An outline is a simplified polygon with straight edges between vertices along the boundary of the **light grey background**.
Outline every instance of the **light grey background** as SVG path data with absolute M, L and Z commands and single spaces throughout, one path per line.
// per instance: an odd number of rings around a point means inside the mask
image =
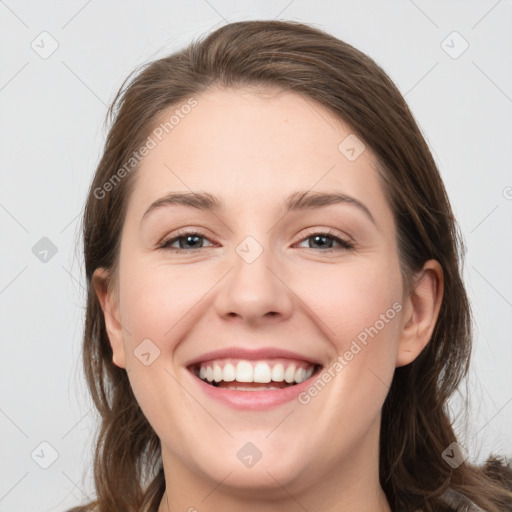
M 470 459 L 481 463 L 491 451 L 512 456 L 512 153 L 512 1 L 451 1 L 262 1 L 194 0 L 189 2 L 89 1 L 48 2 L 0 0 L 0 41 L 2 45 L 0 85 L 1 122 L 0 127 L 2 185 L 0 191 L 0 220 L 2 231 L 2 261 L 0 269 L 1 344 L 0 375 L 0 510 L 4 512 L 61 511 L 80 502 L 93 492 L 90 467 L 95 414 L 81 375 L 80 349 L 85 300 L 81 250 L 77 242 L 79 218 L 105 136 L 103 125 L 106 107 L 128 73 L 140 64 L 177 50 L 193 38 L 231 21 L 251 19 L 281 19 L 302 21 L 326 30 L 369 54 L 389 73 L 407 99 L 433 151 L 442 173 L 467 245 L 465 278 L 473 307 L 477 332 L 470 384 L 471 418 L 467 430 L 461 421 L 458 428 Z M 31 250 L 45 236 L 57 247 L 56 255 Z M 53 39 L 59 46 L 47 59 L 39 55 L 52 49 Z M 454 412 L 459 400 L 453 399 Z

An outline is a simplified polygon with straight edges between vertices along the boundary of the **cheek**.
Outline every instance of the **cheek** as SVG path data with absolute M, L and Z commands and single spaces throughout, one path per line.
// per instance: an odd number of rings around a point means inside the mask
M 173 332 L 179 332 L 182 322 L 186 323 L 187 316 L 215 284 L 212 274 L 207 269 L 196 267 L 187 269 L 181 265 L 173 267 L 164 264 L 146 265 L 134 262 L 121 277 L 121 315 L 127 328 L 133 335 L 132 343 L 136 343 L 145 338 L 150 338 L 161 348 L 167 350 L 173 347 L 167 346 L 174 337 Z
M 187 393 L 183 393 L 176 379 L 176 369 L 173 364 L 172 356 L 185 330 L 191 327 L 189 317 L 195 306 L 214 283 L 211 273 L 191 269 L 185 270 L 185 266 L 154 265 L 135 258 L 131 261 L 125 261 L 125 265 L 120 270 L 120 313 L 125 330 L 124 341 L 126 357 L 126 368 L 134 395 L 145 415 L 159 436 L 168 435 L 185 436 L 184 432 L 180 431 L 181 420 L 189 414 L 182 411 L 194 411 L 195 405 Z M 174 396 L 179 396 L 178 403 L 169 398 Z M 188 422 L 192 422 L 194 418 L 188 418 Z
M 325 335 L 329 338 L 339 351 L 347 350 L 352 340 L 359 339 L 364 342 L 365 336 L 369 337 L 368 330 L 376 336 L 376 331 L 391 331 L 397 324 L 398 311 L 402 297 L 400 272 L 398 266 L 391 261 L 381 265 L 358 264 L 349 266 L 337 265 L 326 266 L 313 273 L 304 275 L 295 284 L 295 290 L 308 307 L 322 322 L 316 322 L 323 326 Z
M 382 405 L 394 373 L 397 347 L 401 327 L 402 295 L 402 281 L 398 263 L 391 259 L 380 264 L 365 264 L 332 266 L 314 274 L 314 279 L 304 278 L 297 286 L 308 307 L 321 320 L 315 323 L 323 328 L 323 334 L 330 342 L 333 349 L 329 365 L 324 370 L 323 381 L 306 392 L 301 403 L 315 402 L 315 414 L 337 416 L 324 424 L 347 421 L 346 428 L 353 428 L 353 418 L 358 417 L 362 423 L 371 421 Z M 323 409 L 326 400 L 332 407 Z M 322 398 L 317 401 L 315 397 L 320 394 Z M 318 391 L 327 388 L 329 392 Z M 344 404 L 343 408 L 339 409 L 339 404 Z M 365 413 L 368 417 L 363 421 Z

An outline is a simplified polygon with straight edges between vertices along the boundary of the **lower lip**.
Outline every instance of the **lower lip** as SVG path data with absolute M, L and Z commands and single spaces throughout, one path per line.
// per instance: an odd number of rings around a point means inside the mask
M 241 410 L 266 410 L 297 399 L 298 395 L 309 387 L 317 377 L 319 372 L 314 373 L 310 378 L 298 384 L 277 390 L 255 391 L 243 391 L 216 387 L 206 383 L 191 372 L 189 372 L 194 380 L 198 383 L 199 388 L 209 397 L 222 403 Z

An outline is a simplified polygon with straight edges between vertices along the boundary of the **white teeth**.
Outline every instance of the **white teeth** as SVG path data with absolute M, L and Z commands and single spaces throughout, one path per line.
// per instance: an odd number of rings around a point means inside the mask
M 284 367 L 281 363 L 277 363 L 272 369 L 271 380 L 277 382 L 282 382 L 284 379 Z
M 226 387 L 229 389 L 254 390 L 259 388 L 244 386 L 237 386 L 237 383 L 258 383 L 285 382 L 289 384 L 300 383 L 310 378 L 314 371 L 315 366 L 309 366 L 307 369 L 302 366 L 297 367 L 296 363 L 292 363 L 285 368 L 285 364 L 277 363 L 272 366 L 266 362 L 260 361 L 255 363 L 245 360 L 241 360 L 235 365 L 227 361 L 223 367 L 216 361 L 200 367 L 197 373 L 200 379 L 211 383 L 227 382 L 234 382 L 233 386 Z M 283 389 L 271 385 L 264 389 Z
M 272 380 L 271 377 L 271 370 L 268 364 L 260 362 L 261 363 L 257 363 L 254 369 L 254 376 L 253 378 L 254 382 L 263 383 L 268 383 Z
M 296 370 L 295 364 L 292 364 L 286 369 L 284 377 L 286 382 L 289 383 L 290 383 L 294 382 L 295 378 L 295 368 Z
M 252 364 L 247 361 L 240 361 L 236 368 L 236 380 L 239 382 L 253 382 L 253 373 L 254 375 Z
M 300 383 L 304 381 L 305 379 L 305 370 L 302 368 L 297 369 L 297 370 L 295 374 L 295 378 L 294 380 L 298 383 Z
M 222 379 L 223 375 L 223 371 L 220 366 L 216 363 L 214 364 L 213 373 L 213 377 L 215 381 L 216 382 L 220 382 Z
M 224 366 L 223 371 L 223 378 L 222 380 L 226 382 L 231 382 L 235 380 L 236 378 L 236 372 L 235 367 L 230 363 L 228 363 Z

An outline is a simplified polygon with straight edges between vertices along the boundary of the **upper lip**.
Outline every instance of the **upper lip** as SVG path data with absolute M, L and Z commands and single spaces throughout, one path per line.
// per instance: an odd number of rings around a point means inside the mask
M 317 358 L 297 353 L 293 351 L 272 347 L 253 349 L 249 349 L 241 347 L 229 347 L 220 349 L 202 354 L 192 359 L 184 364 L 188 367 L 200 363 L 216 359 L 228 358 L 250 360 L 261 360 L 273 358 L 278 358 L 302 361 L 323 366 L 321 361 Z

